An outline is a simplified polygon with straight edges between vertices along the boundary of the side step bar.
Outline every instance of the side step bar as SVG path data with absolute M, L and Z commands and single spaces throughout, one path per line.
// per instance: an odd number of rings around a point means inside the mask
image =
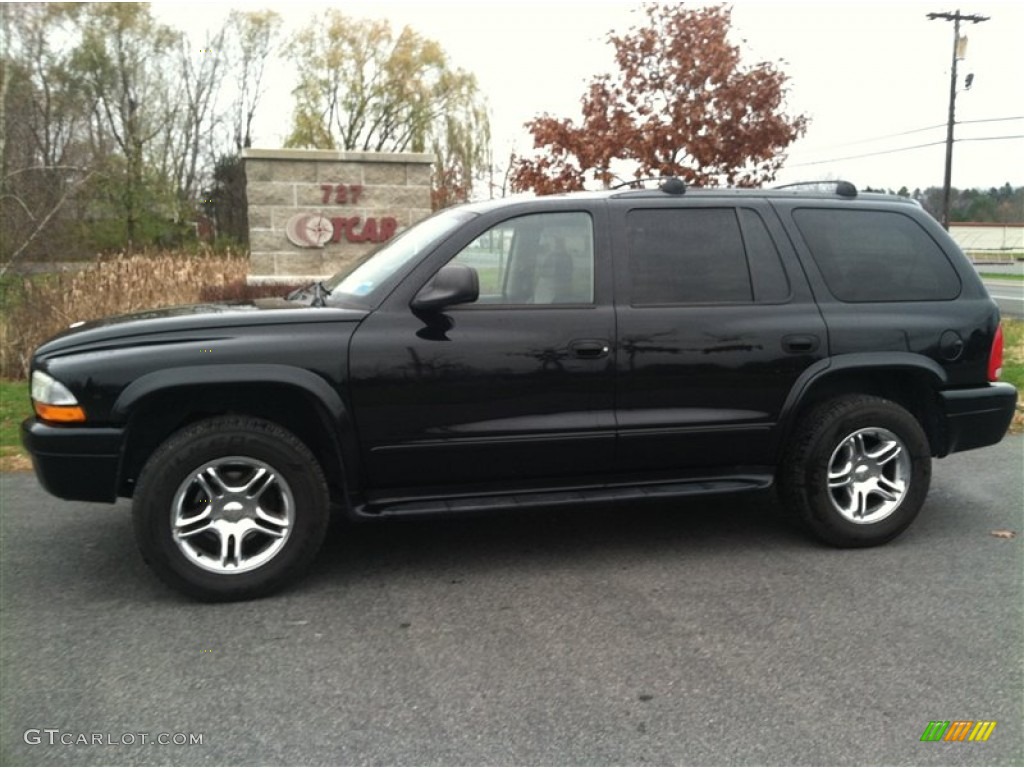
M 757 491 L 769 489 L 774 481 L 771 474 L 752 474 L 713 479 L 700 479 L 625 486 L 600 486 L 566 490 L 504 493 L 446 498 L 381 499 L 356 506 L 353 512 L 358 516 L 371 518 L 484 512 L 518 508 L 551 507 L 583 504 L 604 503 Z

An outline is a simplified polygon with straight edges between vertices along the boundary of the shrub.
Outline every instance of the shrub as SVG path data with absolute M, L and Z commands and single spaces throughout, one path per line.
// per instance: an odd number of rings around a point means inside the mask
M 150 252 L 131 256 L 122 254 L 103 258 L 79 272 L 4 279 L 3 312 L 0 316 L 0 374 L 5 378 L 27 378 L 31 355 L 36 346 L 72 323 L 150 308 L 233 298 L 246 299 L 258 295 L 284 295 L 288 286 L 255 286 L 251 289 L 244 284 L 248 263 L 247 257 L 236 253 L 189 255 L 173 252 Z
M 197 301 L 211 302 L 251 301 L 260 298 L 284 296 L 304 284 L 265 284 L 251 285 L 246 283 L 244 279 L 239 279 L 219 285 L 202 286 Z

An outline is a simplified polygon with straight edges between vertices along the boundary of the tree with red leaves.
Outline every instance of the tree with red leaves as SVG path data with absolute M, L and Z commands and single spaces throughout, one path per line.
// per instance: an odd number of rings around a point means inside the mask
M 807 116 L 784 113 L 787 76 L 768 61 L 749 66 L 741 64 L 739 48 L 728 41 L 732 13 L 726 5 L 691 9 L 678 4 L 649 4 L 642 7 L 648 22 L 620 36 L 610 34 L 619 73 L 594 77 L 582 99 L 583 122 L 578 126 L 570 119 L 543 115 L 525 124 L 534 136 L 534 147 L 544 152 L 533 158 L 516 158 L 511 175 L 512 189 L 546 194 L 583 189 L 588 176 L 608 187 L 614 177 L 610 168 L 613 161 L 632 162 L 636 178 L 673 175 L 700 186 L 757 186 L 773 179 L 783 161 L 785 148 L 806 131 Z

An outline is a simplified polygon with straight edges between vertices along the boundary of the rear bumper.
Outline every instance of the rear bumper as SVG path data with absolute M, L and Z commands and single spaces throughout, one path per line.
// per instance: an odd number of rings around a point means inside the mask
M 22 442 L 31 455 L 36 475 L 43 487 L 54 496 L 70 500 L 112 502 L 116 501 L 123 431 L 117 428 L 95 428 L 72 426 L 52 426 L 30 417 L 21 424 Z
M 942 403 L 945 420 L 946 449 L 942 455 L 990 445 L 999 442 L 1006 433 L 1013 416 L 1017 399 L 1017 390 L 1008 383 L 998 382 L 984 387 L 959 390 L 948 390 L 939 393 Z

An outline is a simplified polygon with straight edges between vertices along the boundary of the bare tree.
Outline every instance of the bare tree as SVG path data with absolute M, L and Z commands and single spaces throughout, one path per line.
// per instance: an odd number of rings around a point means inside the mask
M 229 56 L 232 61 L 236 88 L 236 96 L 232 111 L 234 144 L 236 151 L 252 146 L 252 125 L 256 111 L 265 92 L 264 77 L 267 63 L 280 38 L 282 23 L 281 16 L 272 10 L 250 11 L 232 10 L 228 18 L 228 33 L 224 42 Z
M 121 153 L 124 162 L 123 183 L 118 197 L 124 216 L 129 249 L 136 242 L 144 198 L 152 191 L 145 186 L 146 152 L 150 144 L 177 115 L 179 101 L 165 74 L 166 55 L 178 45 L 179 33 L 154 21 L 147 5 L 139 4 L 96 3 L 87 5 L 82 44 L 78 52 L 79 64 L 96 105 L 94 112 L 97 123 L 110 133 Z
M 193 208 L 200 188 L 206 180 L 204 170 L 212 170 L 215 152 L 213 135 L 218 123 L 217 102 L 226 71 L 225 43 L 227 26 L 207 35 L 198 45 L 183 35 L 178 52 L 180 71 L 181 104 L 178 119 L 168 123 L 170 132 L 168 144 L 171 154 L 170 177 L 180 205 L 189 209 Z
M 72 61 L 71 49 L 66 43 L 75 39 L 78 5 L 21 3 L 4 5 L 0 11 L 4 52 L 0 74 L 0 221 L 3 233 L 1 249 L 5 272 L 16 259 L 29 254 L 40 257 L 59 251 L 66 238 L 56 234 L 66 218 L 65 206 L 88 174 L 83 167 L 83 136 L 90 105 Z M 45 226 L 51 235 L 44 240 L 38 238 Z

